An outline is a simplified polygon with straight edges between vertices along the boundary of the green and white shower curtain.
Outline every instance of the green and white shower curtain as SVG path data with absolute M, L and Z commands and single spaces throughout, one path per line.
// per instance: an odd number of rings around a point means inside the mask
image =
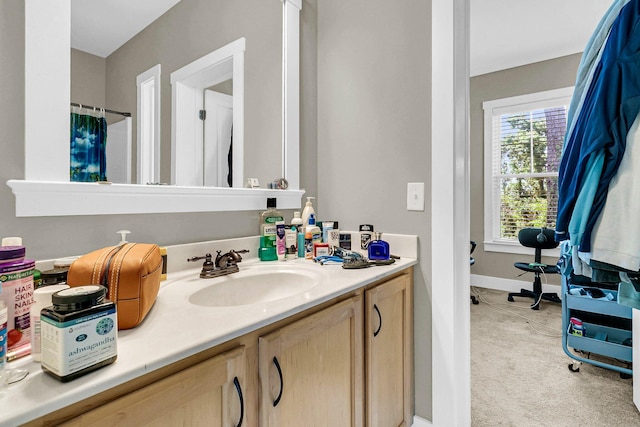
M 71 113 L 70 156 L 70 180 L 78 182 L 106 181 L 106 155 L 107 123 L 105 117 L 96 117 L 86 114 Z

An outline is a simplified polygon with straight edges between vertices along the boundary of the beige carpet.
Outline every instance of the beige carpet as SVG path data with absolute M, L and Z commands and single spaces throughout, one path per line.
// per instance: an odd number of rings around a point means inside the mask
M 471 305 L 471 378 L 472 426 L 482 427 L 487 426 L 567 426 L 578 427 L 640 426 L 640 415 L 632 400 L 632 379 L 622 379 L 617 371 L 595 367 L 584 362 L 576 374 L 567 369 L 571 359 L 563 351 L 561 333 L 561 305 L 543 301 L 539 312 L 529 309 L 532 300 L 528 298 L 518 298 L 512 303 L 507 302 L 507 293 L 480 288 L 472 288 L 472 293 L 480 296 L 480 305 Z M 617 363 L 613 360 L 604 358 L 599 360 L 609 363 Z

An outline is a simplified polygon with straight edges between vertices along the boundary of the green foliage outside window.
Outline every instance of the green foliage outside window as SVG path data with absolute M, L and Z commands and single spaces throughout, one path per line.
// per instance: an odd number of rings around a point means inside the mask
M 566 128 L 566 111 L 563 107 L 519 113 L 500 116 L 500 174 L 493 176 L 499 186 L 501 195 L 500 214 L 500 237 L 504 239 L 517 239 L 517 233 L 521 228 L 529 226 L 554 228 L 556 219 L 558 190 L 557 179 L 564 135 Z

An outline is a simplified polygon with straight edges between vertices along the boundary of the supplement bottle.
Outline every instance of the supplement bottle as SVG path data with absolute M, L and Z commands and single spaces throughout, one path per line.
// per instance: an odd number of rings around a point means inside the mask
M 42 370 L 63 382 L 66 382 L 114 362 L 117 357 L 117 323 L 116 304 L 105 298 L 108 289 L 99 285 L 87 285 L 62 290 L 51 295 L 53 306 L 42 309 L 41 316 Z

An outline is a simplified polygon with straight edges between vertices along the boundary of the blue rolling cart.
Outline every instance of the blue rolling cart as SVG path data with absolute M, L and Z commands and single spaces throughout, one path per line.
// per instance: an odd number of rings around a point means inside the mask
M 620 372 L 621 378 L 629 378 L 633 373 L 631 367 L 632 360 L 631 329 L 632 308 L 617 303 L 617 290 L 601 289 L 604 293 L 612 296 L 613 300 L 594 298 L 588 291 L 598 285 L 593 283 L 585 284 L 570 284 L 563 276 L 562 283 L 562 317 L 563 337 L 562 341 L 564 352 L 575 361 L 568 366 L 573 373 L 579 371 L 579 367 L 582 362 L 596 366 Z M 596 354 L 626 362 L 628 368 L 588 358 L 589 354 Z M 570 330 L 572 317 L 582 318 L 583 336 L 571 334 Z

